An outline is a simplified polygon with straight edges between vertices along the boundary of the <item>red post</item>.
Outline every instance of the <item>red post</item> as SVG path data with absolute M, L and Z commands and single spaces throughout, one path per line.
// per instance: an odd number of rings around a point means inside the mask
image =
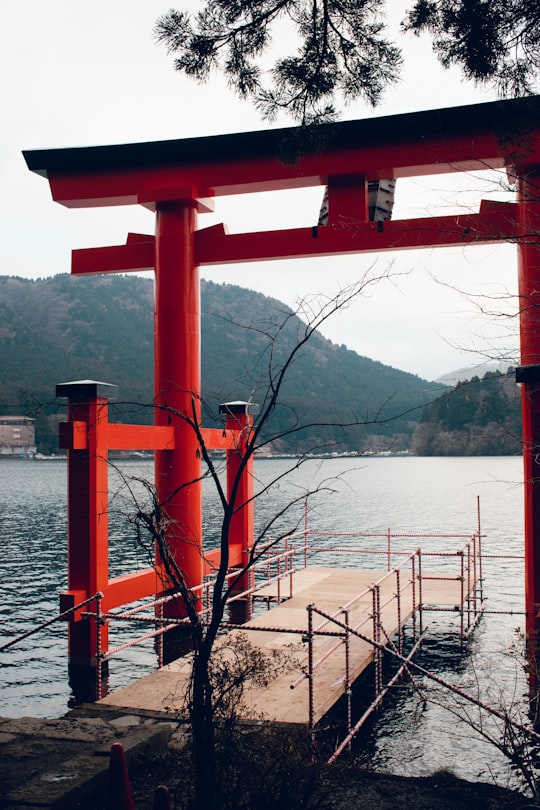
M 129 778 L 129 775 L 125 752 L 121 743 L 114 743 L 111 747 L 108 774 L 107 787 L 106 810 L 135 810 Z
M 529 646 L 537 666 L 540 660 L 538 644 L 540 597 L 540 166 L 529 166 L 519 171 L 520 185 L 518 220 L 519 241 L 518 247 L 521 359 L 521 367 L 517 369 L 516 378 L 522 385 L 522 419 L 524 474 L 525 540 L 525 579 L 526 627 Z
M 198 268 L 195 263 L 193 245 L 196 222 L 195 200 L 162 202 L 157 205 L 156 225 L 155 304 L 155 421 L 157 425 L 173 425 L 176 430 L 175 449 L 156 452 L 155 473 L 157 496 L 168 522 L 166 533 L 169 548 L 189 587 L 197 587 L 202 581 L 202 501 L 200 449 L 195 432 L 187 420 L 200 421 L 200 289 Z M 178 615 L 178 602 L 166 606 L 166 615 Z
M 253 453 L 246 459 L 246 445 L 253 422 L 253 406 L 246 402 L 239 401 L 220 404 L 220 412 L 226 415 L 225 429 L 239 431 L 236 447 L 226 452 L 227 468 L 227 495 L 229 503 L 233 503 L 234 510 L 229 529 L 229 546 L 240 545 L 242 550 L 242 565 L 247 565 L 254 540 L 253 464 Z M 251 613 L 252 598 L 248 597 L 244 600 L 231 603 L 231 620 L 238 623 L 249 620 Z M 253 572 L 251 568 L 240 576 L 234 587 L 235 593 L 241 593 L 249 589 L 253 582 Z
M 68 468 L 68 584 L 71 600 L 76 604 L 106 589 L 108 582 L 108 457 L 107 442 L 108 420 L 108 400 L 116 396 L 117 386 L 85 380 L 56 385 L 56 396 L 68 398 L 68 422 L 61 425 L 60 444 L 67 449 Z M 70 680 L 77 700 L 95 699 L 96 663 L 97 644 L 95 622 L 84 620 L 75 615 L 69 622 L 69 666 Z M 102 649 L 107 649 L 108 643 L 107 625 L 101 628 Z M 69 600 L 61 603 L 61 610 L 70 607 Z M 90 604 L 87 610 L 93 610 L 94 606 Z

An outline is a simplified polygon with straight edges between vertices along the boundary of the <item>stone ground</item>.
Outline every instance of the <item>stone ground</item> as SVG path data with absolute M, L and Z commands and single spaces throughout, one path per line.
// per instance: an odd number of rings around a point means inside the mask
M 0 809 L 7 810 L 35 807 L 72 810 L 91 807 L 97 810 L 104 805 L 99 796 L 105 796 L 110 749 L 113 743 L 120 742 L 124 747 L 128 761 L 141 754 L 151 758 L 156 752 L 165 750 L 177 724 L 143 715 L 135 715 L 119 712 L 97 712 L 90 706 L 72 711 L 62 718 L 48 719 L 26 717 L 14 719 L 0 717 Z
M 0 718 L 0 810 L 40 808 L 51 810 L 103 810 L 106 801 L 108 761 L 111 745 L 120 741 L 126 750 L 136 810 L 152 810 L 154 787 L 165 783 L 173 793 L 181 778 L 184 736 L 174 719 L 142 712 L 136 714 L 86 705 L 58 719 L 17 718 Z M 346 764 L 338 764 L 325 771 L 321 787 L 304 807 L 318 807 L 330 810 L 420 810 L 524 810 L 535 806 L 522 795 L 491 785 L 465 782 L 445 773 L 426 778 L 409 778 L 364 772 Z M 273 796 L 268 793 L 257 802 L 257 808 L 288 810 L 300 807 L 296 799 Z

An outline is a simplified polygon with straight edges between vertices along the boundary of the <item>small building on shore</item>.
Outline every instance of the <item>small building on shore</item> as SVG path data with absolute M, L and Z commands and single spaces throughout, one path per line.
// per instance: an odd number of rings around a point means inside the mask
M 34 419 L 24 416 L 13 416 L 9 415 L 5 416 L 0 415 L 0 457 L 5 457 L 9 458 L 18 457 L 30 457 L 36 454 L 36 447 Z

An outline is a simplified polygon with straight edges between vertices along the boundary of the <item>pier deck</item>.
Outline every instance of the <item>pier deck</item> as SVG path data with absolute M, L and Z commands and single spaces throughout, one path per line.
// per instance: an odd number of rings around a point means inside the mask
M 356 627 L 366 636 L 373 638 L 373 596 L 370 586 L 381 578 L 383 571 L 344 569 L 313 566 L 293 573 L 293 596 L 253 619 L 240 630 L 231 630 L 218 642 L 225 647 L 230 639 L 239 633 L 246 633 L 250 643 L 269 656 L 269 667 L 276 666 L 272 662 L 272 653 L 279 650 L 288 660 L 287 669 L 264 688 L 249 687 L 244 694 L 245 705 L 241 713 L 245 720 L 264 718 L 269 721 L 304 725 L 309 723 L 309 688 L 307 677 L 292 690 L 291 686 L 308 667 L 308 645 L 302 640 L 308 631 L 308 605 L 313 604 L 324 613 L 334 614 L 342 607 L 355 600 L 349 611 L 349 626 Z M 109 706 L 160 711 L 182 711 L 190 669 L 189 660 L 180 659 L 127 686 L 111 693 L 98 702 Z M 338 644 L 338 648 L 314 674 L 312 722 L 317 723 L 342 696 L 345 689 L 345 644 L 335 637 L 315 634 L 313 652 L 315 662 Z M 413 613 L 412 581 L 409 576 L 400 586 L 401 599 L 397 605 L 395 576 L 388 575 L 379 584 L 380 621 L 385 635 L 391 638 Z M 422 604 L 459 608 L 462 600 L 461 584 L 458 578 L 437 577 L 432 574 L 422 584 Z M 350 637 L 350 679 L 353 683 L 373 661 L 373 645 L 356 637 Z M 272 585 L 259 592 L 263 596 L 276 597 L 276 586 Z M 315 629 L 324 621 L 317 615 L 313 624 Z M 339 629 L 335 624 L 327 624 L 325 629 L 335 631 Z M 282 581 L 281 592 L 286 590 Z

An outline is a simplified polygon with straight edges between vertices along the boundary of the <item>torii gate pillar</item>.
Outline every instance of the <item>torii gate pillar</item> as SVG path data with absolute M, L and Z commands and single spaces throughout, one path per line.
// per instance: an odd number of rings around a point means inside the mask
M 169 550 L 190 588 L 202 583 L 202 533 L 201 455 L 196 435 L 185 416 L 200 423 L 200 287 L 198 267 L 195 263 L 193 244 L 197 218 L 194 199 L 185 199 L 156 203 L 154 360 L 155 394 L 155 423 L 159 425 L 174 425 L 176 434 L 175 449 L 156 451 L 155 480 L 158 502 L 162 505 L 168 521 L 167 535 Z M 175 602 L 165 607 L 178 612 L 181 603 Z
M 525 562 L 525 597 L 527 637 L 531 661 L 536 672 L 540 658 L 539 642 L 540 580 L 540 241 L 538 237 L 540 233 L 540 165 L 521 167 L 518 172 L 520 189 L 518 209 L 518 224 L 520 236 L 518 243 L 518 283 L 520 316 L 521 366 L 516 373 L 516 380 L 522 384 L 522 423 L 524 474 Z M 535 687 L 538 681 L 537 673 L 533 672 L 532 677 Z

